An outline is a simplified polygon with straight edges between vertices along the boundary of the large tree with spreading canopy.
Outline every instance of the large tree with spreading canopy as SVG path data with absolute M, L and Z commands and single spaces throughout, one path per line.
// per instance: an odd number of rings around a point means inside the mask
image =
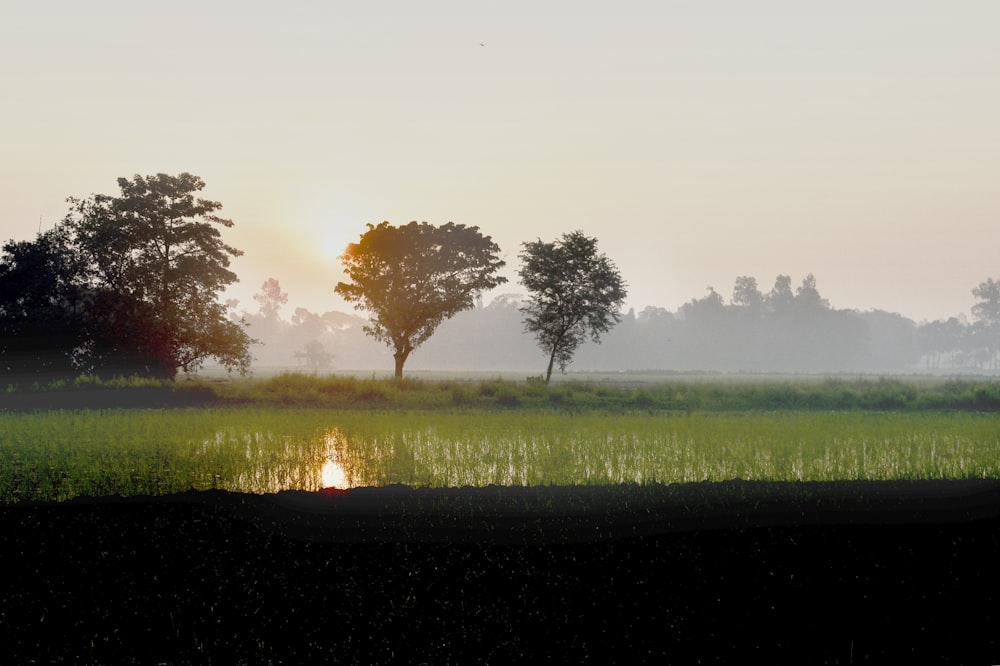
M 30 258 L 46 257 L 48 293 L 32 296 L 34 312 L 71 324 L 72 339 L 64 338 L 57 353 L 70 358 L 76 370 L 107 375 L 142 375 L 173 378 L 179 369 L 191 372 L 212 356 L 227 368 L 245 372 L 250 365 L 249 338 L 241 326 L 226 317 L 226 306 L 218 301 L 219 292 L 238 279 L 229 268 L 230 259 L 243 253 L 222 242 L 220 227 L 232 227 L 232 221 L 216 215 L 222 204 L 195 197 L 204 186 L 202 179 L 187 173 L 174 176 L 163 174 L 118 179 L 120 196 L 97 194 L 84 199 L 69 198 L 70 211 L 56 229 L 40 235 L 34 243 L 8 244 L 0 261 L 0 273 L 22 275 Z M 16 295 L 7 294 L 0 305 L 1 314 L 30 320 L 36 316 L 17 306 Z
M 448 223 L 440 226 L 414 222 L 397 227 L 384 222 L 376 226 L 371 224 L 358 242 L 350 244 L 341 258 L 349 282 L 338 282 L 334 291 L 359 309 L 372 313 L 364 332 L 390 346 L 395 360 L 395 377 L 400 378 L 406 361 L 412 352 L 432 335 L 442 321 L 474 306 L 476 296 L 505 282 L 506 278 L 495 274 L 506 264 L 499 257 L 499 249 L 489 236 L 482 235 L 478 228 Z

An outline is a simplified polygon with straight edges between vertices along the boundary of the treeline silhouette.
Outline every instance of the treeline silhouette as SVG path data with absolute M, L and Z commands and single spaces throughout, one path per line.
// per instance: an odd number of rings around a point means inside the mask
M 882 310 L 862 311 L 833 308 L 819 292 L 814 275 L 807 275 L 795 289 L 789 275 L 778 275 L 770 292 L 761 292 L 754 277 L 738 276 L 729 301 L 713 289 L 673 311 L 654 306 L 627 312 L 600 344 L 588 343 L 579 349 L 569 370 L 617 372 L 624 371 L 802 373 L 982 372 L 997 369 L 997 325 L 983 316 L 972 324 L 958 317 L 919 324 L 899 314 Z M 317 314 L 297 307 L 289 320 L 284 320 L 274 302 L 258 297 L 260 311 L 240 313 L 250 325 L 248 332 L 262 343 L 252 347 L 256 367 L 297 367 L 307 370 L 356 370 L 392 368 L 389 349 L 363 334 L 364 319 L 353 314 L 334 311 Z M 410 366 L 416 370 L 543 371 L 545 359 L 524 329 L 521 295 L 506 293 L 442 323 L 436 334 L 414 353 Z

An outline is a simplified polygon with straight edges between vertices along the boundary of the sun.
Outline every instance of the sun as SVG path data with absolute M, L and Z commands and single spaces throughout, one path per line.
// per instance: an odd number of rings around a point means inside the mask
M 365 226 L 354 222 L 358 215 L 352 206 L 333 205 L 329 201 L 329 193 L 304 191 L 300 193 L 300 199 L 290 205 L 288 215 L 299 221 L 292 231 L 303 244 L 306 252 L 312 257 L 337 263 L 351 241 L 357 238 L 358 229 Z
M 327 259 L 334 261 L 339 261 L 340 257 L 344 254 L 347 244 L 342 238 L 328 237 L 323 240 L 319 248 L 322 255 Z

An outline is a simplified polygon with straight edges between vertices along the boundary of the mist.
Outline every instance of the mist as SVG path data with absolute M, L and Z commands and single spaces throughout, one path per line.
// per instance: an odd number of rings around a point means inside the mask
M 755 373 L 932 373 L 945 374 L 997 372 L 999 339 L 987 318 L 959 314 L 948 319 L 920 323 L 890 310 L 837 309 L 822 296 L 815 277 L 809 274 L 796 286 L 789 275 L 778 275 L 769 289 L 761 289 L 755 277 L 738 276 L 728 297 L 711 288 L 674 310 L 651 306 L 622 313 L 620 322 L 597 343 L 587 342 L 578 349 L 566 372 Z M 279 288 L 269 304 L 259 295 L 257 312 L 242 310 L 239 315 L 249 324 L 248 333 L 260 342 L 252 347 L 255 370 L 295 369 L 312 372 L 391 371 L 394 362 L 389 348 L 364 333 L 365 318 L 354 312 L 331 311 L 320 313 L 285 305 Z M 524 328 L 520 308 L 524 295 L 511 291 L 442 322 L 432 337 L 411 355 L 406 371 L 521 372 L 534 376 L 543 371 L 547 358 Z

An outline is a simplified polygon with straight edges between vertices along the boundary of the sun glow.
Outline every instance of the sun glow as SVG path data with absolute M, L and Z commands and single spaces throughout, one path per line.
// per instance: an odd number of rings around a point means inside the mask
M 339 257 L 345 253 L 348 243 L 342 239 L 335 238 L 331 237 L 322 242 L 321 248 L 322 254 L 327 258 L 331 260 L 339 260 Z

